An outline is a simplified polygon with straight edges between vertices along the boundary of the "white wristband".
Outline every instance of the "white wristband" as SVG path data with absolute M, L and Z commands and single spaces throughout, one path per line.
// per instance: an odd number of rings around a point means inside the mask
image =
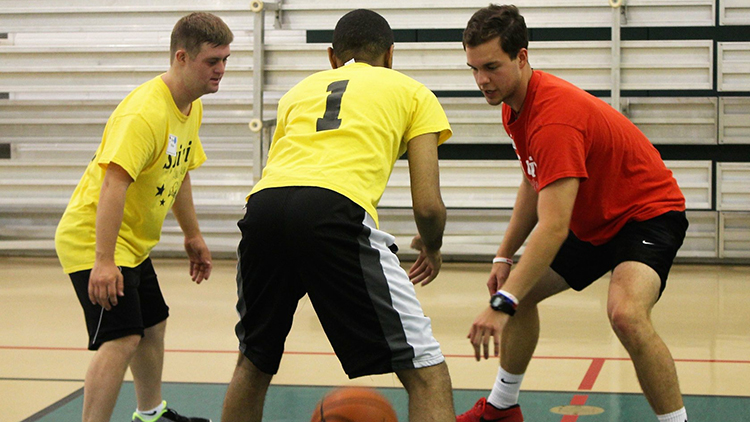
M 492 261 L 493 264 L 498 263 L 505 263 L 512 266 L 513 264 L 514 263 L 512 259 L 503 257 L 494 257 Z
M 517 298 L 512 294 L 506 291 L 502 290 L 498 290 L 496 293 L 504 296 L 512 301 L 515 305 L 516 306 L 518 306 L 519 302 Z

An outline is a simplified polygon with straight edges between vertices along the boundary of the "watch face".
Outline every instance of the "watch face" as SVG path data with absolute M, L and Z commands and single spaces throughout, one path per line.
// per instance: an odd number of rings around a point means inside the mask
M 499 295 L 493 295 L 491 299 L 490 304 L 492 308 L 496 310 L 500 310 L 500 308 L 504 301 L 503 297 Z
M 491 297 L 490 304 L 491 308 L 494 310 L 506 313 L 512 316 L 515 312 L 515 307 L 513 303 L 507 298 L 500 294 L 496 294 Z

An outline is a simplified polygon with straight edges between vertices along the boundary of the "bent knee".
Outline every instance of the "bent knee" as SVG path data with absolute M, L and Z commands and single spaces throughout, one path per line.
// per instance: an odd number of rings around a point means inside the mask
M 100 346 L 100 351 L 102 349 L 132 356 L 137 350 L 142 338 L 141 335 L 135 334 L 134 335 L 130 335 L 111 340 L 104 343 Z
M 440 389 L 446 386 L 450 387 L 450 377 L 446 363 L 443 362 L 436 365 L 414 369 L 397 370 L 396 374 L 406 389 L 412 392 L 421 390 Z
M 620 339 L 628 339 L 636 336 L 642 331 L 651 325 L 650 319 L 646 313 L 641 311 L 625 308 L 618 308 L 609 312 L 608 315 L 611 327 Z

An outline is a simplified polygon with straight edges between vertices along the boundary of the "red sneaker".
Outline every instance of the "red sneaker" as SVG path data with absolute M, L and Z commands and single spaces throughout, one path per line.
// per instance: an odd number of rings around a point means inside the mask
M 480 398 L 472 409 L 456 417 L 456 422 L 523 422 L 523 418 L 521 410 L 518 404 L 512 406 L 506 409 L 498 409 L 491 404 L 487 403 L 486 398 Z

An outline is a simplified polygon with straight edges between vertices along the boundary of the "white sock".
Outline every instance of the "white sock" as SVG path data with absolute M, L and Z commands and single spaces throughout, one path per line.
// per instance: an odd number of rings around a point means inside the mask
M 524 374 L 511 374 L 503 369 L 502 367 L 499 367 L 498 374 L 494 386 L 487 400 L 492 405 L 500 409 L 504 409 L 512 406 L 518 403 L 518 399 L 520 391 L 520 386 L 524 376 Z
M 659 422 L 687 422 L 688 420 L 686 410 L 684 406 L 683 408 L 671 413 L 663 415 L 657 415 Z
M 164 410 L 166 406 L 166 401 L 163 400 L 161 404 L 155 408 L 150 410 L 142 410 L 138 409 L 137 408 L 136 413 L 144 419 L 147 420 L 153 418 Z

